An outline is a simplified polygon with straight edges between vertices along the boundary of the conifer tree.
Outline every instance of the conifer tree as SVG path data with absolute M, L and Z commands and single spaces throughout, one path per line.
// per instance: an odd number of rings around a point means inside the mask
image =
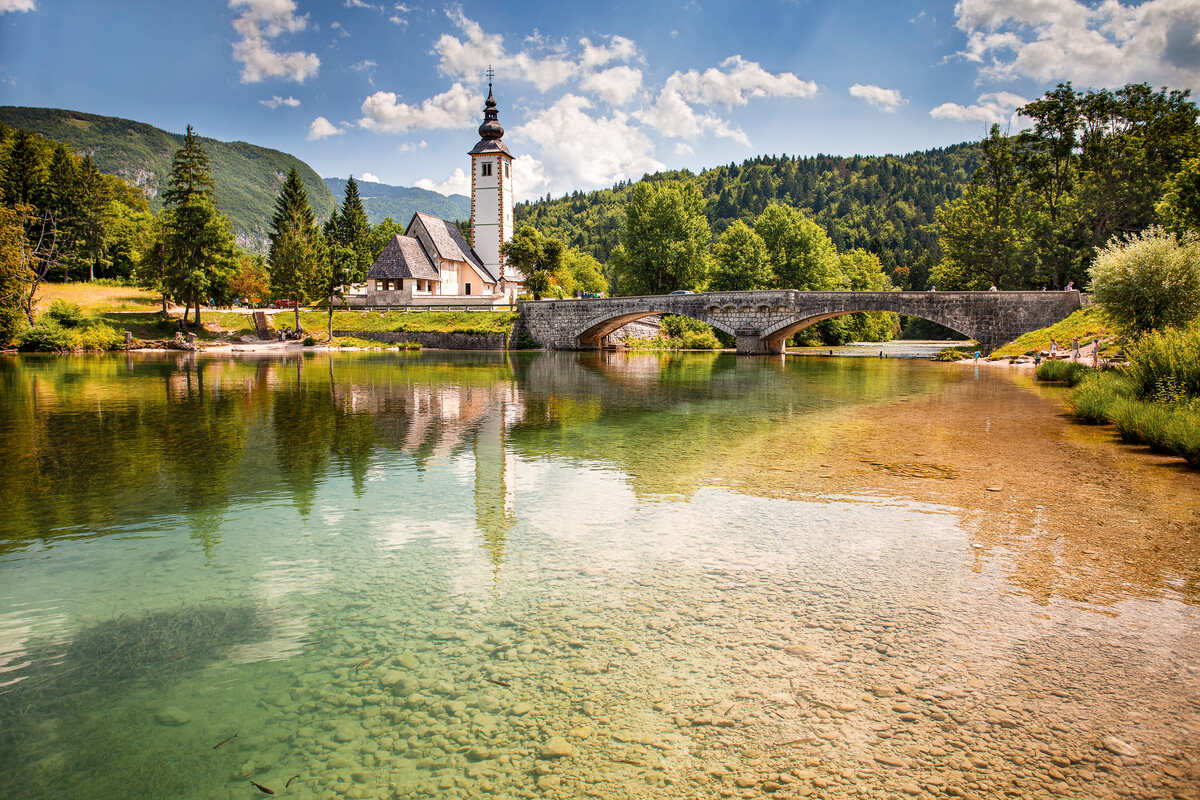
M 360 282 L 364 280 L 376 254 L 372 250 L 372 230 L 359 194 L 356 181 L 351 175 L 347 182 L 342 207 L 335 211 L 335 217 L 331 221 L 333 228 L 332 236 L 327 232 L 327 237 L 331 244 L 335 243 L 349 249 L 354 255 L 351 269 L 348 275 L 348 282 Z
M 164 195 L 164 239 L 166 262 L 165 283 L 170 294 L 185 301 L 184 320 L 186 324 L 189 305 L 195 305 L 195 323 L 200 324 L 200 304 L 205 299 L 224 299 L 228 289 L 228 280 L 235 268 L 233 238 L 227 219 L 217 210 L 213 196 L 213 183 L 209 161 L 198 139 L 189 124 L 183 146 L 175 152 L 168 188 Z
M 316 226 L 316 219 L 297 169 L 293 165 L 276 200 L 276 209 L 272 221 L 271 244 L 268 259 L 271 292 L 278 298 L 285 297 L 295 301 L 295 326 L 297 331 L 301 330 L 299 304 L 307 302 L 311 293 L 323 282 L 318 278 L 323 266 L 323 243 Z

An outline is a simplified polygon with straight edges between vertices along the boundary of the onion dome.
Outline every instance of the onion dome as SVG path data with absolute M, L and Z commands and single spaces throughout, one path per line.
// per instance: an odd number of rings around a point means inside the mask
M 504 128 L 498 121 L 498 114 L 497 105 L 492 93 L 491 85 L 489 83 L 489 93 L 485 103 L 484 112 L 484 120 L 477 130 L 483 140 L 498 140 L 504 135 Z

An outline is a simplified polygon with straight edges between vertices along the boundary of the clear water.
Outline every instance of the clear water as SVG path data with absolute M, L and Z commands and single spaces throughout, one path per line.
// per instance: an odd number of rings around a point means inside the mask
M 1116 444 L 1109 433 L 1065 421 L 1059 394 L 1009 370 L 895 360 L 737 358 L 730 355 L 390 354 L 235 360 L 186 357 L 3 359 L 0 377 L 0 797 L 245 798 L 275 795 L 300 798 L 647 797 L 1200 797 L 1200 480 L 1172 460 Z

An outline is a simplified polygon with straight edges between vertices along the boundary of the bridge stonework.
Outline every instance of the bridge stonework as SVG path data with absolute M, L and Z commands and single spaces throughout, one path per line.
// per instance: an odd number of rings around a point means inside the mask
M 523 329 L 544 348 L 571 350 L 602 347 L 608 334 L 633 321 L 652 314 L 682 315 L 703 321 L 735 337 L 738 354 L 784 353 L 787 339 L 798 331 L 824 319 L 861 311 L 890 311 L 915 316 L 936 322 L 980 342 L 981 348 L 988 352 L 1028 331 L 1054 324 L 1082 306 L 1080 292 L 827 292 L 788 290 L 641 296 L 578 300 L 524 301 L 518 305 Z

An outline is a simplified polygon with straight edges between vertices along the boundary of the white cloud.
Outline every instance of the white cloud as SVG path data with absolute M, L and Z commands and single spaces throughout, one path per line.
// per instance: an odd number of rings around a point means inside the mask
M 297 107 L 301 105 L 301 101 L 292 96 L 284 97 L 276 95 L 271 98 L 266 100 L 260 100 L 259 102 L 268 108 L 275 109 L 281 106 L 293 107 Z
M 792 73 L 770 73 L 755 62 L 746 61 L 739 55 L 733 55 L 723 61 L 720 66 L 726 69 L 710 68 L 701 73 L 691 69 L 685 73 L 677 71 L 668 78 L 665 87 L 677 91 L 685 101 L 711 105 L 721 104 L 729 107 L 745 105 L 749 99 L 773 97 L 812 98 L 819 90 L 815 82 L 802 80 Z
M 1123 4 L 1118 0 L 1105 0 L 1094 7 L 1075 0 L 1015 0 L 1001 4 L 990 0 L 959 0 L 955 7 L 956 25 L 967 37 L 966 47 L 957 55 L 980 65 L 980 78 L 998 80 L 1029 78 L 1043 82 L 1069 80 L 1091 86 L 1111 87 L 1139 81 L 1184 88 L 1200 84 L 1200 6 L 1193 0 L 1149 0 L 1136 4 Z
M 242 83 L 253 83 L 272 77 L 302 82 L 317 73 L 321 61 L 314 53 L 274 51 L 269 41 L 285 33 L 295 33 L 306 28 L 308 21 L 307 15 L 296 16 L 296 3 L 292 0 L 229 0 L 229 8 L 242 9 L 242 13 L 232 23 L 241 39 L 233 44 L 234 58 L 243 64 Z
M 362 181 L 370 182 L 375 183 L 382 183 L 378 176 L 370 172 L 363 172 L 360 177 Z
M 418 129 L 459 128 L 471 125 L 482 107 L 483 99 L 474 95 L 460 83 L 456 83 L 444 93 L 426 99 L 419 105 L 411 105 L 399 101 L 398 97 L 394 92 L 377 91 L 362 102 L 361 110 L 364 116 L 357 122 L 360 126 L 374 131 L 392 133 Z
M 36 6 L 34 0 L 0 0 L 0 13 L 13 12 L 27 12 L 36 10 Z
M 440 193 L 444 195 L 457 194 L 470 195 L 470 179 L 461 168 L 456 168 L 452 174 L 444 181 L 436 184 L 432 179 L 423 178 L 416 181 L 415 185 L 420 188 Z
M 629 115 L 615 110 L 611 117 L 604 117 L 589 110 L 593 105 L 587 98 L 568 93 L 548 108 L 531 114 L 527 122 L 514 131 L 514 137 L 528 139 L 540 146 L 549 186 L 557 190 L 584 186 L 589 187 L 608 185 L 616 181 L 663 169 L 664 165 L 653 157 L 654 144 L 645 133 L 633 124 Z
M 403 27 L 407 27 L 408 23 L 407 15 L 413 11 L 413 7 L 408 6 L 402 3 L 397 3 L 392 7 L 395 13 L 389 17 L 389 21 L 395 24 Z
M 930 111 L 930 116 L 939 119 L 946 119 L 964 122 L 975 122 L 1007 124 L 1017 128 L 1018 122 L 1017 108 L 1028 103 L 1027 99 L 1010 92 L 982 93 L 975 104 L 965 106 L 951 102 L 943 103 Z
M 876 107 L 888 112 L 895 112 L 899 106 L 907 102 L 898 90 L 888 89 L 873 85 L 855 84 L 849 88 L 849 95 L 861 99 Z
M 694 155 L 694 149 L 689 145 L 684 142 L 676 142 L 674 146 L 674 151 L 677 155 L 686 156 Z
M 336 135 L 341 135 L 345 130 L 336 126 L 323 116 L 319 116 L 311 122 L 307 139 L 310 141 L 316 141 Z
M 609 43 L 595 45 L 587 38 L 580 39 L 581 52 L 580 61 L 580 66 L 586 70 L 602 66 L 613 61 L 631 61 L 638 57 L 637 45 L 630 39 L 617 35 L 607 36 Z
M 382 6 L 378 7 L 367 3 L 362 0 L 344 0 L 344 6 L 347 8 L 359 8 L 382 11 Z
M 640 69 L 626 66 L 617 66 L 586 76 L 580 83 L 581 88 L 594 93 L 605 101 L 615 106 L 624 106 L 632 100 L 640 90 L 642 83 L 642 73 Z
M 729 138 L 747 147 L 751 145 L 749 138 L 741 128 L 711 113 L 699 113 L 685 101 L 681 93 L 670 85 L 669 79 L 668 84 L 662 89 L 653 106 L 638 113 L 638 118 L 666 137 L 695 140 L 707 133 L 723 138 Z
M 550 185 L 550 181 L 545 172 L 544 166 L 539 160 L 528 154 L 523 154 L 514 159 L 512 168 L 514 200 L 518 202 L 532 201 L 545 194 Z
M 377 66 L 377 63 L 372 60 L 365 59 L 350 66 L 350 69 L 357 71 L 362 71 L 371 69 Z
M 422 140 L 417 143 L 406 142 L 397 146 L 397 152 L 413 152 L 417 150 L 424 149 L 428 146 L 427 141 Z

